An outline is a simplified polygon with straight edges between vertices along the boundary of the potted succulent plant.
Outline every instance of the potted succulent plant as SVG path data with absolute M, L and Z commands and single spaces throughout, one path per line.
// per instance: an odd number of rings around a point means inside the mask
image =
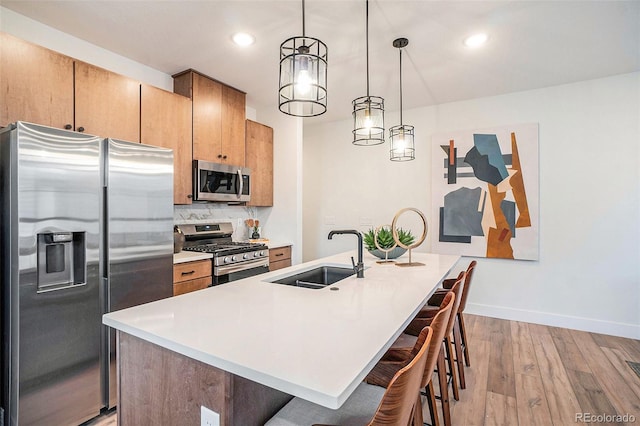
M 375 231 L 374 229 L 370 229 L 367 233 L 364 234 L 364 243 L 366 248 L 370 253 L 379 258 L 384 259 L 386 258 L 391 259 L 397 258 L 406 252 L 406 249 L 399 246 L 396 247 L 388 253 L 387 257 L 384 251 L 378 249 L 374 241 Z M 388 249 L 394 246 L 395 242 L 393 236 L 392 230 L 387 227 L 382 227 L 377 234 L 377 241 L 379 246 L 383 249 Z M 415 239 L 410 230 L 405 231 L 403 228 L 397 228 L 398 234 L 398 239 L 405 245 L 409 245 L 413 243 Z

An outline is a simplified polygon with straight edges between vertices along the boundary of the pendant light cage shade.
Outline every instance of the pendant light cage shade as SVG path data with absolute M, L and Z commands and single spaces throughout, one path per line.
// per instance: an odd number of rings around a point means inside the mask
M 384 115 L 384 99 L 376 96 L 365 96 L 353 100 L 353 117 L 354 123 L 353 138 L 353 144 L 366 146 L 371 145 L 377 145 L 385 142 Z
M 320 40 L 310 37 L 301 36 L 287 39 L 280 46 L 279 109 L 284 113 L 293 116 L 306 117 L 318 116 L 326 112 L 327 106 L 327 46 Z
M 390 161 L 409 161 L 415 159 L 414 127 L 414 126 L 409 125 L 392 126 L 389 131 L 390 135 Z
M 352 102 L 353 106 L 353 145 L 364 146 L 378 145 L 385 142 L 384 115 L 384 98 L 376 96 L 371 96 L 369 90 L 369 1 L 365 1 L 365 8 L 366 24 L 365 28 L 366 38 L 366 96 L 357 98 Z
M 402 76 L 402 49 L 408 45 L 409 41 L 405 38 L 398 38 L 393 41 L 393 46 L 399 49 L 399 66 L 400 110 L 400 125 L 394 126 L 389 129 L 390 141 L 390 161 L 409 161 L 415 159 L 415 151 L 414 126 L 404 124 L 403 119 Z

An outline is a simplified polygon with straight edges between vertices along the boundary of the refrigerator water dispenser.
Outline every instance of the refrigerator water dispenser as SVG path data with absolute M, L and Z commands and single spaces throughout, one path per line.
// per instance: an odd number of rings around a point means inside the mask
M 53 233 L 42 233 L 37 235 L 38 264 L 37 271 L 38 280 L 37 285 L 37 291 L 41 292 L 61 289 L 86 284 L 86 253 L 85 232 L 55 232 Z

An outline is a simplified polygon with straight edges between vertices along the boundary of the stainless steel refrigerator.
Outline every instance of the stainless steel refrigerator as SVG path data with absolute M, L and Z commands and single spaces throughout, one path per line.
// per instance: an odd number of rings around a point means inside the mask
M 5 425 L 75 425 L 97 416 L 101 409 L 115 406 L 115 339 L 113 331 L 102 325 L 101 317 L 104 313 L 172 296 L 173 216 L 173 155 L 171 150 L 18 122 L 0 132 L 0 241 L 1 245 L 0 268 L 2 299 L 0 317 L 2 333 L 2 404 L 0 414 Z

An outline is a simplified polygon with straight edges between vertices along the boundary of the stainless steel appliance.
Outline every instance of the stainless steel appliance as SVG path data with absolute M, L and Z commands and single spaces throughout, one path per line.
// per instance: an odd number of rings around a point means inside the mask
M 267 246 L 262 243 L 232 242 L 233 227 L 230 222 L 209 224 L 192 224 L 180 225 L 180 228 L 185 235 L 186 241 L 183 249 L 187 251 L 213 253 L 212 267 L 213 273 L 213 285 L 218 285 L 263 273 L 269 271 L 269 251 Z
M 197 201 L 218 201 L 232 203 L 238 203 L 250 201 L 251 187 L 251 172 L 249 168 L 209 162 L 201 160 L 194 160 L 194 171 L 193 175 L 194 191 L 194 199 Z
M 0 305 L 2 322 L 2 407 L 5 425 L 75 425 L 99 415 L 101 409 L 114 406 L 116 393 L 114 333 L 100 322 L 102 313 L 172 296 L 173 214 L 173 156 L 170 150 L 18 122 L 0 132 L 0 192 L 2 301 Z

